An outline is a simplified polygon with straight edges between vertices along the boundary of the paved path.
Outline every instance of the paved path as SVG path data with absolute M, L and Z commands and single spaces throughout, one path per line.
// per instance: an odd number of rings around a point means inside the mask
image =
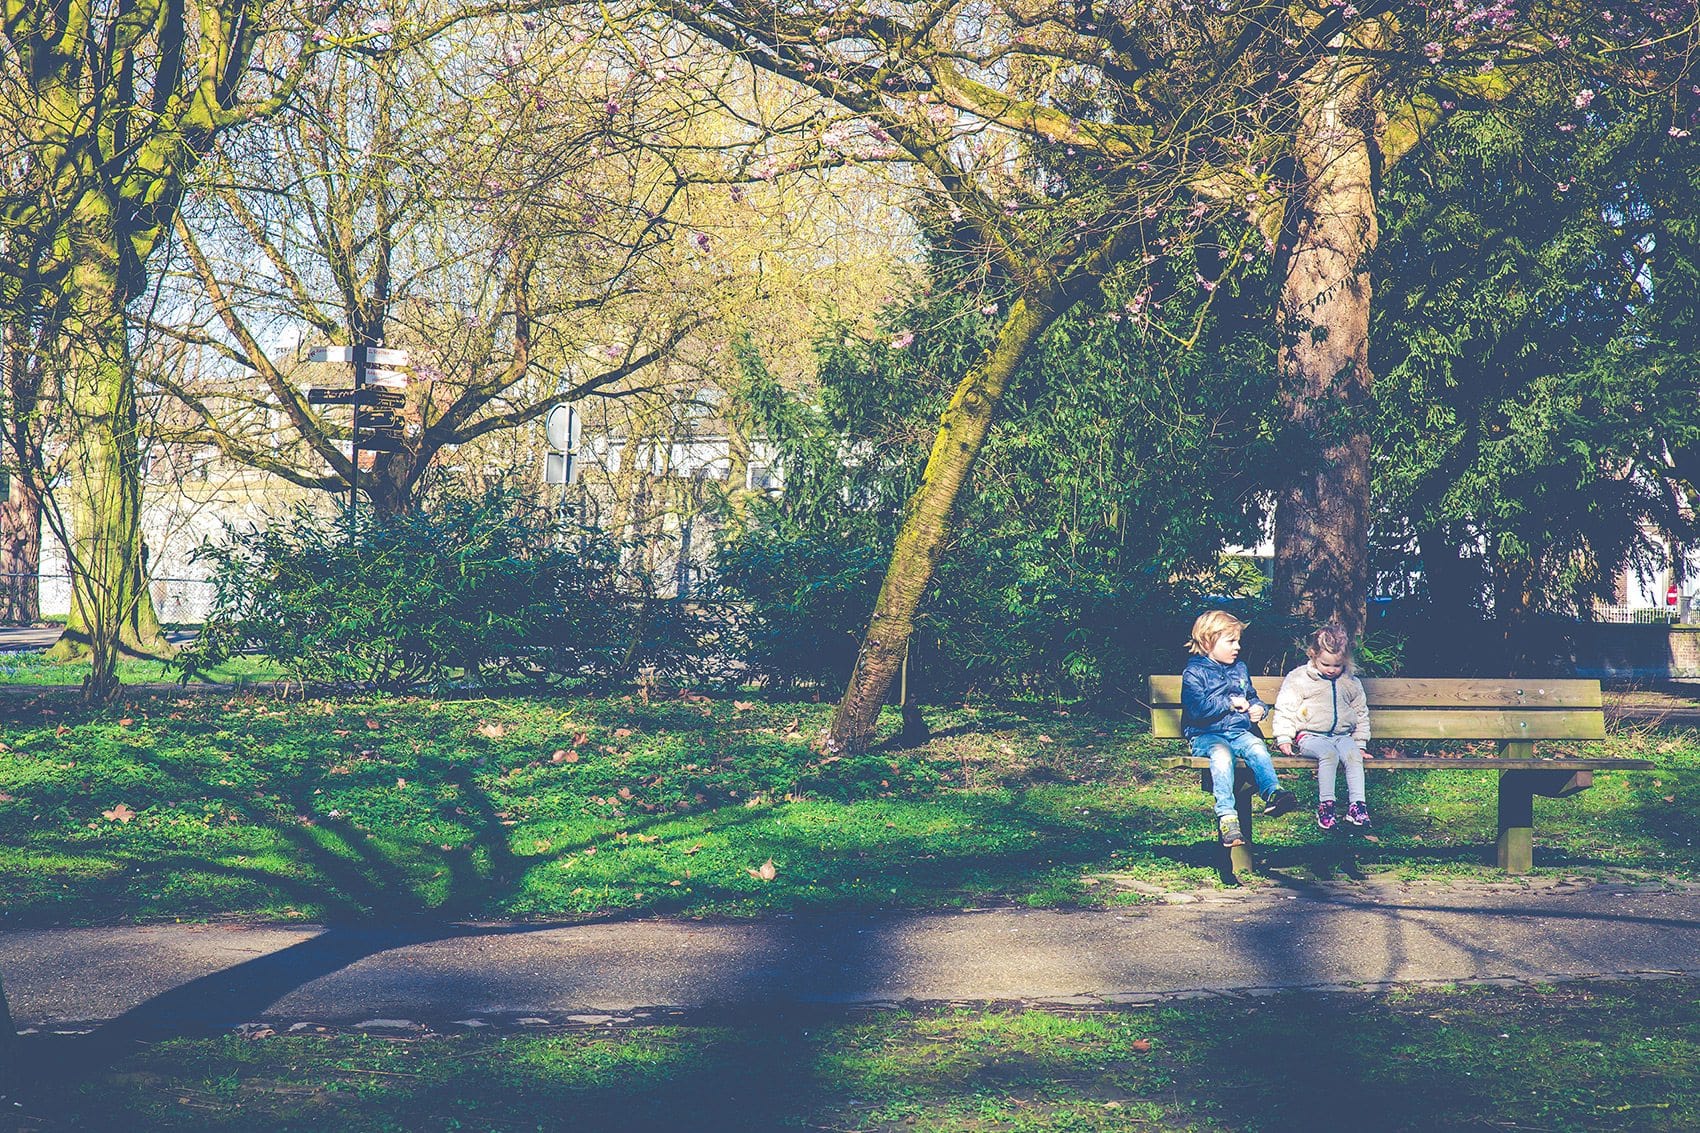
M 367 1026 L 599 1022 L 667 1008 L 754 1011 L 806 1004 L 873 1005 L 912 1001 L 1009 1001 L 1108 1005 L 1182 996 L 1307 988 L 1340 990 L 1425 982 L 1530 981 L 1657 975 L 1700 975 L 1700 886 L 1559 881 L 1452 884 L 1379 881 L 1202 893 L 1185 902 L 1103 913 L 1005 910 L 951 914 L 776 917 L 731 923 L 653 919 L 560 926 L 464 925 L 429 931 L 287 927 L 167 926 L 0 932 L 0 974 L 18 1027 L 83 1029 L 113 1020 L 128 1034 L 171 1034 L 231 1028 L 247 1023 Z

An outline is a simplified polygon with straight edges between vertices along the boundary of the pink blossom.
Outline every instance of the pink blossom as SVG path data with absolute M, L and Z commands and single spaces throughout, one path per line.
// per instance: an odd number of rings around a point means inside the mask
M 314 28 L 312 38 L 315 43 L 323 43 L 328 39 L 330 34 L 326 28 L 322 27 Z
M 910 330 L 905 330 L 894 336 L 890 341 L 890 348 L 897 350 L 901 350 L 907 348 L 914 341 L 914 333 Z
M 1670 137 L 1677 138 L 1684 138 L 1690 136 L 1690 131 L 1672 125 L 1667 132 Z
M 1585 109 L 1591 104 L 1595 97 L 1595 91 L 1588 88 L 1582 88 L 1575 96 L 1573 101 L 1576 108 L 1581 109 Z
M 1424 54 L 1430 62 L 1437 62 L 1445 55 L 1445 48 L 1441 43 L 1434 41 L 1426 42 L 1423 48 Z
M 605 104 L 605 112 L 611 117 L 617 114 L 620 109 L 620 103 L 614 99 L 609 99 Z
M 980 313 L 987 316 L 996 315 L 998 308 L 997 303 L 991 302 L 980 307 Z
M 377 35 L 387 34 L 393 30 L 393 23 L 388 16 L 375 16 L 366 22 L 364 29 L 367 33 Z
M 708 252 L 710 245 L 710 238 L 706 233 L 698 232 L 693 234 L 691 238 L 694 244 L 703 252 Z

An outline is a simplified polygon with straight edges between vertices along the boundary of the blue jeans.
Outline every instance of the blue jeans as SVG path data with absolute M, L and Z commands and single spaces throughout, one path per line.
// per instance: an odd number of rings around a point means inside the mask
M 1266 801 L 1280 786 L 1269 752 L 1261 737 L 1254 732 L 1237 732 L 1232 734 L 1207 733 L 1192 737 L 1190 743 L 1194 757 L 1209 758 L 1214 798 L 1215 813 L 1218 817 L 1236 812 L 1234 789 L 1234 760 L 1238 759 L 1251 769 L 1259 792 Z

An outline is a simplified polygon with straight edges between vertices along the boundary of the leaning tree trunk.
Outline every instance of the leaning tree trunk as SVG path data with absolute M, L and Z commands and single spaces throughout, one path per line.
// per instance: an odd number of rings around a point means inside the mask
M 944 413 L 919 486 L 907 504 L 883 585 L 844 695 L 832 719 L 828 744 L 838 751 L 864 751 L 873 738 L 877 716 L 902 660 L 919 604 L 948 538 L 955 504 L 983 444 L 1006 386 L 1049 320 L 1049 302 L 1021 298 L 1012 305 L 998 338 L 988 354 L 962 379 Z
M 72 576 L 72 603 L 66 629 L 48 655 L 54 659 L 89 658 L 92 668 L 86 691 L 92 699 L 106 698 L 117 687 L 116 664 L 120 653 L 165 657 L 172 651 L 162 634 L 146 584 L 140 552 L 141 485 L 134 372 L 127 344 L 127 326 L 112 267 L 89 257 L 74 273 L 75 316 L 66 323 L 66 394 L 69 486 L 64 535 Z
M 1281 397 L 1289 434 L 1304 457 L 1277 494 L 1274 596 L 1277 614 L 1294 619 L 1339 622 L 1356 636 L 1365 625 L 1368 582 L 1369 441 L 1364 414 L 1369 392 L 1368 341 L 1371 295 L 1368 261 L 1379 235 L 1372 182 L 1371 132 L 1376 122 L 1370 68 L 1337 57 L 1318 64 L 1299 84 L 1300 116 L 1295 138 L 1296 183 L 1290 195 L 1283 240 L 1290 241 L 1277 316 Z

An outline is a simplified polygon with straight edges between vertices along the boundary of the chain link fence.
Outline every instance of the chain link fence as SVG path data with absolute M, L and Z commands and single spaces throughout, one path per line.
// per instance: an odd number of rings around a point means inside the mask
M 151 580 L 149 587 L 157 618 L 164 625 L 203 623 L 210 612 L 214 598 L 214 587 L 210 580 L 162 577 Z M 39 583 L 39 613 L 43 618 L 68 615 L 71 603 L 71 580 L 69 575 L 45 573 L 38 576 L 0 574 L 0 588 L 12 591 L 36 578 Z

